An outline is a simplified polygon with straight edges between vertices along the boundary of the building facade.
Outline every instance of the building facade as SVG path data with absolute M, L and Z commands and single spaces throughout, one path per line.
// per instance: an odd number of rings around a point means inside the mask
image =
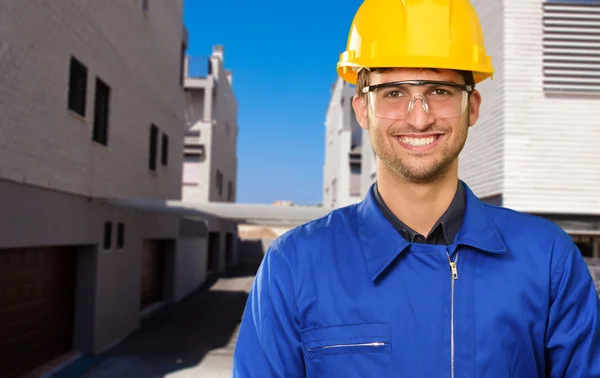
M 237 102 L 233 91 L 232 72 L 224 68 L 224 46 L 215 45 L 209 58 L 197 57 L 187 58 L 185 84 L 187 103 L 187 128 L 185 136 L 184 164 L 182 197 L 185 201 L 196 202 L 235 202 L 237 183 L 237 138 L 238 134 L 237 111 Z
M 183 67 L 187 38 L 182 20 L 183 0 L 151 3 L 147 0 L 110 3 L 68 0 L 38 4 L 16 0 L 5 0 L 0 3 L 0 209 L 0 356 L 0 375 L 7 378 L 20 376 L 31 369 L 85 353 L 101 353 L 138 328 L 141 317 L 164 304 L 176 302 L 194 290 L 205 280 L 210 258 L 207 247 L 211 235 L 206 221 L 113 204 L 109 200 L 147 199 L 158 202 L 181 199 L 181 185 L 186 102 Z M 226 243 L 221 243 L 216 260 L 224 259 Z
M 355 87 L 338 78 L 332 87 L 330 100 L 327 110 L 325 125 L 326 134 L 325 141 L 325 156 L 323 172 L 323 206 L 333 208 L 345 206 L 362 200 L 361 181 L 362 163 L 362 140 L 363 136 L 362 129 L 356 119 L 352 104 L 352 99 L 355 93 Z
M 574 237 L 585 257 L 600 257 L 600 195 L 597 184 L 600 180 L 600 150 L 596 142 L 600 135 L 600 2 L 581 0 L 474 0 L 473 3 L 480 16 L 488 51 L 492 56 L 496 71 L 493 79 L 482 83 L 478 87 L 483 96 L 480 121 L 471 130 L 460 163 L 460 175 L 483 200 L 520 211 L 543 216 L 555 221 Z

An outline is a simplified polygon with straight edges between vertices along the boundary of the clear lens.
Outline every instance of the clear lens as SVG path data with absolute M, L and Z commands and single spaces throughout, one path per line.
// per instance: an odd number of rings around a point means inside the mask
M 396 120 L 406 119 L 415 106 L 422 106 L 424 110 L 436 118 L 448 118 L 457 117 L 463 114 L 466 109 L 468 101 L 468 93 L 460 88 L 451 86 L 437 85 L 428 85 L 418 86 L 424 89 L 415 94 L 415 85 L 396 85 L 377 88 L 369 92 L 369 100 L 375 117 Z

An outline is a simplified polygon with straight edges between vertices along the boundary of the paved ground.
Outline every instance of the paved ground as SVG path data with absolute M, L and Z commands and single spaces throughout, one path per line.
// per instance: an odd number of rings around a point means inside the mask
M 231 377 L 232 356 L 240 320 L 247 297 L 256 269 L 255 265 L 240 267 L 228 277 L 219 279 L 208 289 L 198 291 L 173 308 L 160 311 L 144 324 L 140 331 L 131 336 L 80 377 L 85 378 L 163 378 L 208 377 L 212 378 Z

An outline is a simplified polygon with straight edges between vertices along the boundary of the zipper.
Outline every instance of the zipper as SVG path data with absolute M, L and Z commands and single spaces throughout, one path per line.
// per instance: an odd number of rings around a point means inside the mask
M 446 253 L 451 273 L 451 319 L 450 323 L 451 347 L 451 378 L 455 378 L 455 354 L 454 315 L 454 306 L 455 286 L 455 282 L 458 278 L 458 270 L 457 266 L 458 258 L 458 250 L 454 261 L 453 262 L 448 251 L 446 249 Z
M 323 346 L 319 347 L 309 348 L 306 350 L 311 351 L 312 351 L 324 349 L 339 348 L 348 347 L 379 347 L 387 345 L 387 343 L 383 342 L 373 342 L 371 343 L 362 343 L 346 344 L 342 344 Z

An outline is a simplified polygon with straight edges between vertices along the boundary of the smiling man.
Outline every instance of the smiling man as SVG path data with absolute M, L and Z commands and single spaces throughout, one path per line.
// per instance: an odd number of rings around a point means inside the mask
M 358 89 L 352 104 L 359 124 L 369 133 L 377 159 L 377 181 L 361 203 L 333 211 L 329 215 L 288 232 L 273 243 L 259 269 L 246 306 L 235 351 L 233 371 L 235 377 L 600 377 L 600 301 L 585 262 L 571 238 L 554 224 L 546 220 L 482 203 L 458 176 L 458 160 L 470 128 L 477 122 L 482 98 L 475 85 L 493 75 L 491 60 L 486 54 L 478 17 L 468 0 L 365 0 L 354 18 L 347 46 L 338 63 L 338 74 Z

